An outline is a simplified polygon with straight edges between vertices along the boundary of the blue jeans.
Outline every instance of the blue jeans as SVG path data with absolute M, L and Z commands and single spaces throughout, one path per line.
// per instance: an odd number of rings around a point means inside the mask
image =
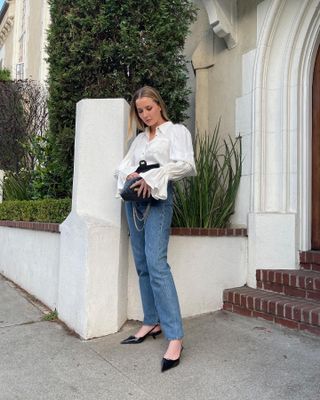
M 143 323 L 146 325 L 153 325 L 160 323 L 165 336 L 168 340 L 181 339 L 183 336 L 183 329 L 179 303 L 177 294 L 170 268 L 167 262 L 167 252 L 173 209 L 173 193 L 172 186 L 169 182 L 168 191 L 168 196 L 166 200 L 153 201 L 145 221 L 141 221 L 141 217 L 146 211 L 148 205 L 138 202 L 125 202 L 126 213 L 128 222 L 134 259 L 139 279 L 140 291 L 144 315 L 144 319 Z M 138 216 L 135 224 L 133 215 L 134 211 Z

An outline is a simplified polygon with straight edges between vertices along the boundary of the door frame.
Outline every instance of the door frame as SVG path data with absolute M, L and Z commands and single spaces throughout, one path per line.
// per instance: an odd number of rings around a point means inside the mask
M 320 118 L 315 118 L 316 113 L 320 114 L 320 46 L 318 47 L 314 66 L 312 80 L 312 146 L 312 203 L 311 226 L 311 249 L 320 250 L 320 156 L 319 152 L 320 146 Z

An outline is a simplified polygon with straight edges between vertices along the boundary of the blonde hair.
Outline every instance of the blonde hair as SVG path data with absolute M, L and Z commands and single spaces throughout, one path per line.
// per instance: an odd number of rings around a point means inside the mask
M 136 100 L 145 97 L 151 98 L 155 102 L 160 106 L 161 110 L 161 114 L 163 118 L 167 121 L 169 121 L 169 116 L 168 118 L 166 106 L 159 92 L 154 88 L 150 86 L 144 86 L 136 91 L 133 96 L 131 101 L 130 108 L 129 122 L 128 131 L 130 137 L 133 133 L 133 126 L 136 126 L 140 130 L 145 130 L 146 126 L 139 116 L 136 106 Z

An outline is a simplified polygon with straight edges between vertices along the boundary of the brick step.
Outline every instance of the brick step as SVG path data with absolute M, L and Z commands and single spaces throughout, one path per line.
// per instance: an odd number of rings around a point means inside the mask
M 242 287 L 225 290 L 223 295 L 224 301 L 223 310 L 230 311 L 246 316 L 261 318 L 277 323 L 290 328 L 309 332 L 320 336 L 320 302 L 300 298 L 298 299 L 292 297 L 265 291 L 260 289 L 255 289 L 247 287 Z
M 309 250 L 311 251 L 300 252 L 300 268 L 304 270 L 310 270 L 320 272 L 320 251 L 315 251 Z
M 265 269 L 256 271 L 257 287 L 261 289 L 278 293 L 290 296 L 320 301 L 320 272 L 305 270 L 275 270 Z

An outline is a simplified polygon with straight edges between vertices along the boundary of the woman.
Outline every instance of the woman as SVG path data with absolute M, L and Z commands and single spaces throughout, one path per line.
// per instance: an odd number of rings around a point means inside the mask
M 129 228 L 134 259 L 139 279 L 140 291 L 144 315 L 143 324 L 136 334 L 122 341 L 121 344 L 135 344 L 143 342 L 149 335 L 155 337 L 163 331 L 166 339 L 170 342 L 162 360 L 162 372 L 178 365 L 182 349 L 183 330 L 179 303 L 172 275 L 167 260 L 167 251 L 173 208 L 173 194 L 172 181 L 188 176 L 195 175 L 195 168 L 191 136 L 189 131 L 182 125 L 174 124 L 169 120 L 165 105 L 159 93 L 153 87 L 145 86 L 137 91 L 133 97 L 130 110 L 130 127 L 134 122 L 142 132 L 134 140 L 126 156 L 118 168 L 118 192 L 122 189 L 126 181 L 138 177 L 143 178 L 135 182 L 132 186 L 142 198 L 152 196 L 154 200 L 148 205 L 142 202 L 125 202 L 126 212 Z M 161 166 L 142 173 L 135 172 L 141 160 L 145 160 L 149 164 L 157 164 Z

